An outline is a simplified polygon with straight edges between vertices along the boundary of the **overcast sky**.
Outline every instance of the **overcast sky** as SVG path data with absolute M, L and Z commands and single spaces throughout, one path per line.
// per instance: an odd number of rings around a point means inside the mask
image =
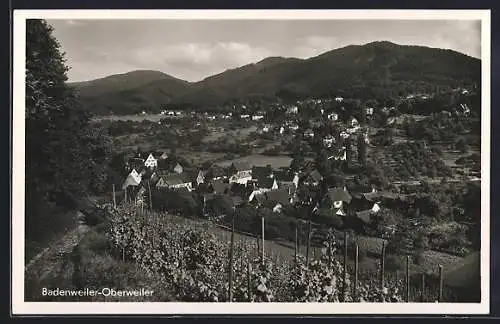
M 188 81 L 198 81 L 210 75 L 243 65 L 257 62 L 269 56 L 308 58 L 333 49 L 353 44 L 359 45 L 375 41 L 385 40 L 400 44 L 409 44 L 452 49 L 476 57 L 480 58 L 480 22 L 459 20 L 453 21 L 379 20 L 375 21 L 319 20 L 306 21 L 302 20 L 289 21 L 279 20 L 232 20 L 48 20 L 54 28 L 54 33 L 66 53 L 67 63 L 72 69 L 68 72 L 69 81 L 82 81 L 140 69 L 157 70 Z

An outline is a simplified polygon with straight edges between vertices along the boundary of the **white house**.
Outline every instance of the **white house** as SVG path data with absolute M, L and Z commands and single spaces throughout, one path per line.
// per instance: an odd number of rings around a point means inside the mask
M 250 117 L 250 115 L 246 114 L 239 116 L 243 119 L 246 119 Z
M 296 106 L 290 106 L 292 107 L 288 107 L 286 112 L 288 113 L 286 114 L 297 114 L 298 112 L 298 107 Z
M 178 174 L 181 174 L 183 172 L 183 168 L 178 162 L 177 164 L 174 168 L 173 171 Z
M 338 114 L 336 113 L 331 113 L 327 115 L 327 117 L 329 120 L 336 121 L 338 120 Z
M 248 181 L 252 180 L 252 168 L 248 163 L 242 162 L 236 162 L 231 165 L 230 169 L 231 175 L 229 179 L 229 183 L 235 183 L 247 185 Z
M 309 129 L 308 128 L 305 132 L 304 130 L 304 135 L 303 133 L 304 137 L 314 138 L 313 137 L 315 136 L 313 130 Z
M 283 128 L 285 127 L 281 126 L 279 132 L 281 135 L 283 134 L 285 129 Z
M 373 213 L 378 213 L 376 212 L 380 211 L 381 207 L 380 206 L 380 202 L 375 202 L 371 209 L 372 214 Z
M 355 128 L 360 126 L 360 125 L 358 121 L 355 117 L 351 117 L 348 123 L 348 127 Z
M 366 107 L 365 110 L 366 115 L 368 116 L 372 116 L 374 112 L 374 108 L 370 107 Z
M 256 121 L 264 118 L 264 116 L 262 115 L 253 115 L 252 118 L 252 120 Z
M 343 101 L 343 97 L 336 97 L 335 100 L 337 102 L 342 102 Z
M 323 137 L 323 145 L 326 147 L 330 147 L 336 142 L 335 138 L 331 135 L 327 135 L 327 137 L 326 135 L 324 139 Z
M 344 139 L 348 138 L 350 135 L 349 133 L 343 130 L 343 131 L 340 132 L 340 137 L 342 137 Z
M 151 154 L 149 154 L 149 155 L 145 162 L 144 163 L 145 166 L 149 168 L 156 168 L 158 165 L 158 160 Z
M 128 176 L 125 181 L 123 185 L 122 184 L 122 189 L 126 189 L 129 186 L 138 186 L 140 183 L 142 179 L 140 173 L 139 175 L 135 169 L 133 169 Z

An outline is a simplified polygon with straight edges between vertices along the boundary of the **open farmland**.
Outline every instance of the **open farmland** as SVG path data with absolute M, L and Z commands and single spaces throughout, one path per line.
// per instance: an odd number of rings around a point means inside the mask
M 223 166 L 225 167 L 230 165 L 235 162 L 247 162 L 251 165 L 258 166 L 265 166 L 269 164 L 274 168 L 277 169 L 284 167 L 288 167 L 293 158 L 286 156 L 276 156 L 254 155 L 250 155 L 234 159 L 217 162 L 218 166 Z

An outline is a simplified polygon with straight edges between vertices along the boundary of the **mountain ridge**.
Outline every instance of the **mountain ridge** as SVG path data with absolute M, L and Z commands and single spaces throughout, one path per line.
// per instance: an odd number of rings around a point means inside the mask
M 162 105 L 171 104 L 200 106 L 207 105 L 219 105 L 229 101 L 257 98 L 263 99 L 282 98 L 300 98 L 310 96 L 324 96 L 340 92 L 362 97 L 374 96 L 377 92 L 403 91 L 411 85 L 420 85 L 424 87 L 451 86 L 458 82 L 480 82 L 481 68 L 480 60 L 471 56 L 451 50 L 415 45 L 401 45 L 386 41 L 376 41 L 361 45 L 350 45 L 328 51 L 307 59 L 273 56 L 210 76 L 196 82 L 190 82 L 176 78 L 162 72 L 149 70 L 133 71 L 107 77 L 113 79 L 133 79 L 144 72 L 147 80 L 124 81 L 121 88 L 113 90 L 116 84 L 110 86 L 106 84 L 110 79 L 102 78 L 83 84 L 73 84 L 80 92 L 85 106 L 89 109 L 101 114 L 107 111 L 122 110 L 121 106 L 127 106 L 127 111 L 141 108 L 158 111 Z

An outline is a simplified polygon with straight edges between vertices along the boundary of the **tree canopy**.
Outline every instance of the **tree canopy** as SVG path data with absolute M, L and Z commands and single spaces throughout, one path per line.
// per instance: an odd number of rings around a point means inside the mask
M 60 45 L 53 34 L 53 28 L 43 20 L 27 20 L 26 25 L 26 110 L 26 214 L 28 218 L 37 212 L 37 208 L 50 202 L 65 208 L 73 208 L 75 201 L 70 197 L 77 197 L 88 193 L 92 190 L 102 190 L 106 180 L 106 174 L 103 170 L 109 156 L 106 134 L 100 129 L 89 123 L 89 115 L 82 109 L 75 89 L 67 85 L 67 73 L 69 69 L 65 64 L 64 54 L 61 50 Z

